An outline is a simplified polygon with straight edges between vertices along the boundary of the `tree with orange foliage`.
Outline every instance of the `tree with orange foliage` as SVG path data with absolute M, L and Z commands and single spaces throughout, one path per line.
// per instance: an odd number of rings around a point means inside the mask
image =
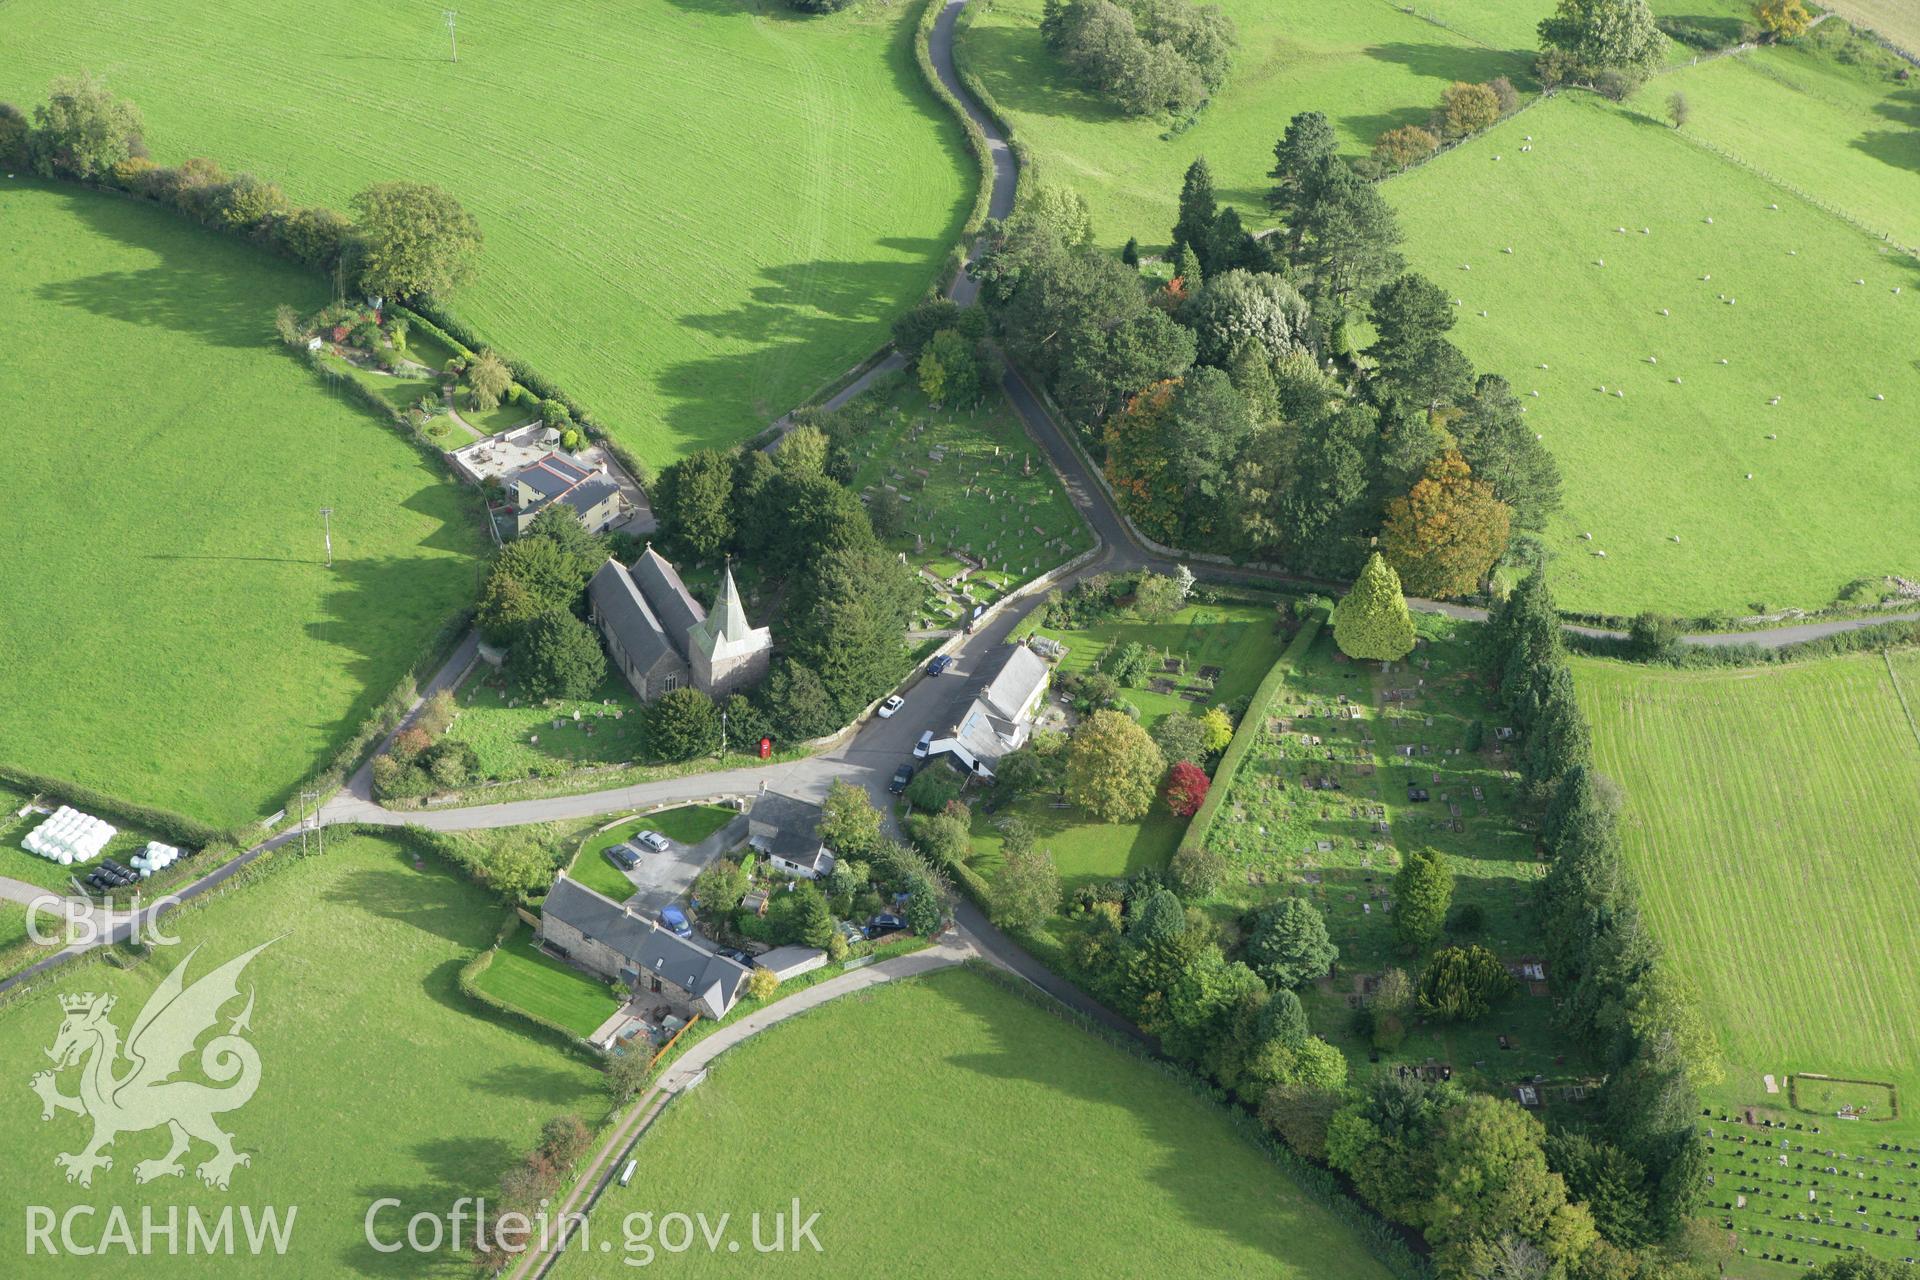
M 1157 382 L 1132 397 L 1123 410 L 1106 420 L 1103 436 L 1106 449 L 1105 475 L 1126 514 L 1149 536 L 1164 543 L 1176 541 L 1181 529 L 1180 486 L 1166 449 L 1166 418 L 1181 381 L 1176 378 Z
M 1388 502 L 1380 549 L 1398 572 L 1406 591 L 1432 597 L 1459 596 L 1472 592 L 1507 547 L 1510 529 L 1510 508 L 1496 498 L 1490 485 L 1472 478 L 1471 469 L 1458 452 L 1450 450 L 1428 464 L 1425 475 L 1405 497 Z

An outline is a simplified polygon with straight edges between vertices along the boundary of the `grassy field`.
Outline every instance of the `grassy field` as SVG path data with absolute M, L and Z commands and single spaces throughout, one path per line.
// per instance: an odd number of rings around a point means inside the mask
M 1032 155 L 1039 180 L 1069 185 L 1088 198 L 1099 243 L 1118 247 L 1132 235 L 1156 251 L 1168 241 L 1183 172 L 1197 154 L 1208 157 L 1220 199 L 1237 206 L 1251 227 L 1265 225 L 1272 146 L 1293 114 L 1307 110 L 1324 111 L 1350 154 L 1364 154 L 1381 133 L 1404 124 L 1423 124 L 1443 89 L 1455 80 L 1525 79 L 1532 63 L 1532 24 L 1552 6 L 1501 0 L 1493 5 L 1445 4 L 1445 19 L 1466 23 L 1467 35 L 1374 0 L 1338 0 L 1316 5 L 1297 0 L 1223 0 L 1220 6 L 1237 22 L 1241 44 L 1229 82 L 1186 129 L 1169 136 L 1166 120 L 1127 118 L 1068 80 L 1040 40 L 1040 0 L 994 0 L 957 39 L 957 58 L 977 75 Z
M 620 1008 L 608 985 L 545 953 L 538 947 L 531 930 L 522 925 L 501 946 L 489 965 L 474 981 L 480 989 L 505 1002 L 545 1018 L 585 1038 Z
M 1588 97 L 1562 97 L 1533 109 L 1386 187 L 1408 233 L 1409 259 L 1462 302 L 1455 338 L 1480 367 L 1510 378 L 1566 475 L 1566 506 L 1548 532 L 1562 605 L 1590 611 L 1746 612 L 1756 605 L 1824 605 L 1855 577 L 1899 571 L 1920 532 L 1920 508 L 1899 498 L 1920 482 L 1920 457 L 1905 446 L 1912 406 L 1920 403 L 1920 365 L 1886 356 L 1910 347 L 1920 270 L 1866 235 L 1652 123 Z M 1811 339 L 1814 334 L 1846 334 L 1844 344 Z M 1458 211 L 1472 207 L 1471 229 L 1464 229 Z
M 490 945 L 505 908 L 433 861 L 416 871 L 409 856 L 385 840 L 329 840 L 328 852 L 178 917 L 182 946 L 164 947 L 128 971 L 100 964 L 78 968 L 1 1012 L 4 1076 L 15 1083 L 12 1116 L 0 1144 L 9 1175 L 0 1191 L 0 1211 L 22 1222 L 25 1205 L 100 1205 L 99 1230 L 108 1204 L 146 1204 L 162 1222 L 169 1207 L 195 1206 L 209 1216 L 232 1204 L 299 1210 L 290 1248 L 270 1270 L 288 1277 L 471 1275 L 463 1255 L 375 1254 L 362 1227 L 371 1202 L 389 1196 L 403 1202 L 394 1223 L 423 1210 L 443 1215 L 460 1195 L 492 1194 L 502 1171 L 534 1143 L 545 1120 L 570 1111 L 595 1124 L 607 1105 L 597 1070 L 512 1019 L 495 1015 L 458 993 L 457 972 L 470 956 Z M 188 979 L 272 939 L 240 979 L 255 995 L 248 1036 L 263 1063 L 257 1094 L 219 1119 L 252 1164 L 235 1170 L 230 1191 L 206 1189 L 193 1173 L 136 1187 L 134 1165 L 167 1149 L 163 1130 L 123 1134 L 110 1152 L 116 1159 L 87 1189 L 66 1183 L 53 1155 L 83 1146 L 90 1125 L 72 1114 L 43 1124 L 26 1086 L 62 1023 L 58 994 L 109 992 L 119 1000 L 111 1018 L 123 1033 L 169 971 L 197 946 Z M 35 1261 L 48 1274 L 201 1278 L 259 1275 L 263 1264 L 250 1256 L 185 1256 L 180 1256 L 129 1257 L 117 1250 L 84 1260 Z M 242 1006 L 226 1008 L 223 1027 Z
M 623 1275 L 623 1219 L 636 1212 L 733 1212 L 741 1251 L 660 1256 L 677 1275 L 845 1275 L 883 1256 L 894 1274 L 1008 1274 L 1129 1277 L 1164 1274 L 1171 1257 L 1184 1274 L 1323 1277 L 1332 1280 L 1385 1276 L 1352 1234 L 1305 1198 L 1210 1105 L 1139 1062 L 972 973 L 945 972 L 848 998 L 765 1033 L 720 1059 L 707 1083 L 677 1100 L 635 1150 L 641 1171 L 629 1187 L 610 1190 L 591 1222 L 592 1236 L 614 1251 L 571 1252 L 555 1273 L 563 1278 Z M 818 1211 L 819 1250 L 758 1257 L 745 1244 L 752 1211 L 785 1211 L 797 1195 L 804 1215 Z M 810 1081 L 810 1106 L 781 1106 L 797 1075 Z M 844 1152 L 854 1165 L 823 1157 Z
M 1847 64 L 1834 55 L 1846 47 L 1851 33 L 1845 23 L 1829 20 L 1798 45 L 1765 47 L 1657 79 L 1632 102 L 1636 108 L 1664 120 L 1670 93 L 1683 90 L 1692 108 L 1687 133 L 1705 140 L 1846 214 L 1898 244 L 1920 245 L 1920 126 L 1920 88 L 1902 87 L 1889 69 L 1908 65 L 1869 45 L 1874 62 Z
M 1729 672 L 1674 672 L 1582 659 L 1574 670 L 1592 722 L 1598 763 L 1625 788 L 1627 844 L 1655 930 L 1700 988 L 1703 1005 L 1717 1026 L 1734 1083 L 1753 1093 L 1759 1074 L 1805 1071 L 1898 1082 L 1906 1093 L 1920 1086 L 1910 1049 L 1920 1031 L 1920 981 L 1907 958 L 1920 938 L 1920 896 L 1913 891 L 1911 853 L 1920 846 L 1920 736 L 1902 703 L 1920 712 L 1920 655 L 1906 653 L 1889 662 L 1878 654 Z
M 1728 1273 L 1763 1280 L 1798 1276 L 1805 1268 L 1778 1259 L 1823 1260 L 1832 1241 L 1890 1258 L 1910 1257 L 1920 1221 L 1920 1121 L 1912 1109 L 1920 1081 L 1910 1049 L 1920 1031 L 1920 989 L 1908 959 L 1920 937 L 1920 899 L 1913 890 L 1911 851 L 1920 845 L 1920 734 L 1907 709 L 1920 713 L 1920 653 L 1852 656 L 1778 668 L 1695 673 L 1583 660 L 1574 667 L 1600 762 L 1625 788 L 1627 845 L 1655 931 L 1698 988 L 1728 1064 L 1727 1081 L 1715 1092 L 1713 1208 L 1749 1251 Z M 1808 1072 L 1870 1082 L 1854 1086 L 1786 1077 Z M 1838 1116 L 1845 1105 L 1865 1107 L 1857 1119 Z
M 903 529 L 886 541 L 920 570 L 928 588 L 918 623 L 926 628 L 958 624 L 974 605 L 986 605 L 1017 586 L 1084 551 L 1092 539 L 1055 476 L 996 387 L 980 407 L 966 411 L 934 408 L 905 376 L 894 379 L 844 411 L 867 426 L 852 449 L 856 470 L 852 486 L 872 499 L 890 487 L 901 496 Z M 984 563 L 982 568 L 969 565 L 959 558 L 963 553 Z M 969 568 L 964 584 L 954 581 Z
M 413 448 L 362 409 L 328 394 L 305 366 L 275 348 L 270 319 L 278 301 L 318 306 L 323 289 L 304 273 L 147 206 L 14 180 L 0 184 L 0 331 L 8 334 L 0 372 L 0 399 L 27 429 L 16 434 L 7 536 L 0 538 L 0 597 L 9 603 L 0 641 L 0 755 L 10 763 L 227 825 L 266 815 L 355 728 L 475 592 L 483 537 L 472 503 Z M 330 504 L 335 568 L 325 568 L 319 507 Z
M 341 204 L 366 183 L 403 177 L 439 183 L 476 215 L 488 240 L 480 278 L 457 298 L 459 311 L 490 340 L 528 360 L 602 417 L 623 442 L 656 467 L 702 445 L 729 444 L 751 434 L 883 342 L 891 316 L 926 289 L 972 204 L 975 176 L 956 125 L 923 85 L 910 45 L 920 6 L 880 0 L 829 18 L 803 17 L 776 0 L 690 0 L 639 6 L 596 0 L 556 8 L 486 0 L 459 10 L 459 63 L 451 63 L 441 11 L 360 0 L 331 0 L 293 22 L 244 0 L 108 3 L 14 0 L 0 15 L 0 37 L 12 54 L 0 70 L 0 100 L 38 101 L 51 78 L 90 67 L 143 107 L 156 161 L 202 154 L 282 183 L 295 199 Z
M 1350 1000 L 1363 992 L 1362 980 L 1397 964 L 1416 977 L 1423 961 L 1396 953 L 1389 911 L 1391 882 L 1405 849 L 1430 846 L 1447 854 L 1456 878 L 1454 904 L 1480 908 L 1486 925 L 1451 940 L 1484 944 L 1509 963 L 1540 957 L 1530 906 L 1534 886 L 1544 869 L 1518 816 L 1512 766 L 1473 666 L 1471 629 L 1435 615 L 1416 615 L 1423 642 L 1412 658 L 1388 673 L 1343 659 L 1326 628 L 1295 665 L 1207 838 L 1230 865 L 1226 884 L 1206 908 L 1222 921 L 1284 896 L 1304 896 L 1323 913 L 1340 954 L 1340 974 L 1303 992 L 1315 1031 L 1341 1047 L 1364 1076 L 1369 1045 L 1349 1030 Z M 1545 987 L 1513 997 L 1487 1017 L 1457 1027 L 1413 1025 L 1403 1046 L 1382 1056 L 1386 1064 L 1440 1062 L 1492 1089 L 1541 1074 L 1551 1079 L 1579 1072 L 1557 1061 L 1567 1047 L 1553 1036 Z M 1411 786 L 1427 790 L 1429 800 L 1413 802 Z M 1472 748 L 1477 720 L 1482 746 Z

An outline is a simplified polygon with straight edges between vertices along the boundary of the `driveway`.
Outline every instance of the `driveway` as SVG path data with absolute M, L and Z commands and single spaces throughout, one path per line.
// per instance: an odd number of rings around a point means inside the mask
M 697 875 L 718 856 L 746 840 L 748 827 L 746 815 L 738 815 L 718 831 L 693 846 L 674 841 L 667 852 L 656 853 L 632 841 L 629 846 L 639 854 L 640 862 L 625 874 L 634 886 L 636 895 L 626 904 L 645 916 L 656 917 L 661 908 L 674 903 L 685 904 Z M 644 817 L 636 830 L 646 829 Z

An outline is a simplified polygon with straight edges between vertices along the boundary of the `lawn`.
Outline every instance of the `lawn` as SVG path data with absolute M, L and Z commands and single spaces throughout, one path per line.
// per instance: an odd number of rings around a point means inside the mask
M 1920 936 L 1920 895 L 1914 888 L 1912 854 L 1920 845 L 1920 734 L 1902 704 L 1920 712 L 1920 654 L 1859 655 L 1781 667 L 1684 673 L 1591 660 L 1575 661 L 1576 681 L 1593 726 L 1597 762 L 1625 789 L 1625 841 L 1654 931 L 1700 989 L 1702 1006 L 1718 1031 L 1732 1086 L 1754 1095 L 1761 1073 L 1810 1072 L 1896 1082 L 1909 1097 L 1920 1084 L 1911 1048 L 1920 1036 L 1920 976 L 1909 961 Z
M 412 446 L 357 405 L 330 395 L 303 364 L 276 347 L 270 322 L 277 302 L 318 307 L 325 287 L 302 271 L 146 205 L 15 179 L 0 184 L 0 332 L 7 334 L 0 398 L 30 430 L 16 432 L 7 536 L 0 538 L 0 598 L 9 602 L 0 642 L 0 755 L 8 763 L 225 825 L 263 817 L 347 738 L 475 593 L 484 538 L 473 502 Z M 334 568 L 326 568 L 319 507 L 330 505 Z
M 506 781 L 564 775 L 586 766 L 624 763 L 645 754 L 645 735 L 640 706 L 627 682 L 617 674 L 609 674 L 594 698 L 536 704 L 515 693 L 505 675 L 483 668 L 463 685 L 457 695 L 459 713 L 446 736 L 472 745 L 478 755 L 480 776 Z
M 475 985 L 496 998 L 565 1027 L 586 1038 L 621 1007 L 606 984 L 540 950 L 531 930 L 522 925 L 500 947 L 487 967 L 475 980 Z
M 1797 45 L 1764 47 L 1657 79 L 1632 102 L 1639 109 L 1664 120 L 1670 93 L 1683 90 L 1692 110 L 1686 131 L 1837 209 L 1898 244 L 1920 245 L 1920 90 L 1900 85 L 1890 71 L 1906 63 L 1855 38 L 1854 48 L 1869 48 L 1872 62 L 1843 63 L 1836 54 L 1847 46 L 1851 32 L 1845 23 L 1830 19 Z
M 1074 557 L 1091 545 L 1091 536 L 1050 467 L 996 387 L 981 406 L 968 411 L 934 407 L 906 376 L 898 376 L 841 411 L 860 426 L 851 448 L 856 469 L 852 485 L 871 501 L 888 489 L 900 494 L 902 529 L 885 540 L 920 571 L 928 592 L 917 623 L 924 628 L 958 624 L 975 605 L 987 605 L 1018 585 Z
M 1251 227 L 1268 225 L 1265 200 L 1273 145 L 1294 113 L 1315 109 L 1326 113 L 1348 154 L 1365 154 L 1381 133 L 1404 124 L 1423 124 L 1444 89 L 1455 80 L 1485 81 L 1504 74 L 1520 83 L 1531 73 L 1534 22 L 1551 7 L 1500 0 L 1491 6 L 1448 3 L 1446 18 L 1467 23 L 1472 34 L 1463 34 L 1374 0 L 1338 0 L 1314 5 L 1298 0 L 1223 0 L 1220 6 L 1238 25 L 1240 43 L 1230 80 L 1185 130 L 1170 131 L 1166 119 L 1127 118 L 1072 82 L 1040 42 L 1040 0 L 998 0 L 975 15 L 957 41 L 956 57 L 975 73 L 1034 159 L 1038 180 L 1071 186 L 1088 199 L 1098 243 L 1118 247 L 1132 235 L 1156 251 L 1168 241 L 1183 172 L 1198 154 L 1208 158 L 1220 199 L 1237 206 Z
M 1344 659 L 1326 628 L 1292 668 L 1208 835 L 1209 846 L 1229 863 L 1227 882 L 1205 909 L 1223 922 L 1283 896 L 1303 896 L 1322 912 L 1340 953 L 1339 977 L 1318 982 L 1303 993 L 1315 1031 L 1344 1049 L 1362 1075 L 1369 1046 L 1348 1029 L 1351 998 L 1362 992 L 1362 979 L 1397 964 L 1417 978 L 1423 960 L 1396 952 L 1389 911 L 1391 883 L 1405 849 L 1428 846 L 1445 852 L 1456 878 L 1454 904 L 1479 908 L 1486 923 L 1450 940 L 1487 946 L 1508 963 L 1540 958 L 1531 907 L 1534 886 L 1545 870 L 1519 817 L 1511 762 L 1475 671 L 1472 629 L 1441 616 L 1416 615 L 1423 642 L 1412 657 L 1388 673 Z M 1414 1025 L 1401 1049 L 1382 1056 L 1387 1063 L 1444 1062 L 1491 1089 L 1537 1075 L 1568 1076 L 1552 1031 L 1545 987 L 1515 996 L 1487 1017 L 1456 1027 Z M 1412 785 L 1429 793 L 1425 802 L 1411 800 Z
M 695 844 L 713 834 L 737 816 L 735 810 L 719 805 L 693 805 L 624 820 L 596 832 L 583 841 L 566 873 L 572 879 L 617 902 L 623 902 L 634 894 L 634 884 L 603 856 L 605 850 L 627 840 L 640 830 L 655 830 L 681 844 Z
M 1913 406 L 1920 403 L 1920 366 L 1886 357 L 1911 345 L 1920 271 L 1874 239 L 1654 123 L 1582 94 L 1548 101 L 1386 187 L 1407 231 L 1409 260 L 1460 299 L 1455 339 L 1480 368 L 1508 376 L 1566 476 L 1566 506 L 1546 532 L 1563 606 L 1626 615 L 1648 607 L 1689 615 L 1829 603 L 1852 578 L 1899 571 L 1920 534 L 1920 507 L 1904 499 L 1920 481 L 1920 456 L 1906 446 Z M 1844 344 L 1811 339 L 1816 334 L 1846 334 Z
M 623 1221 L 634 1212 L 732 1212 L 741 1257 L 699 1248 L 669 1259 L 680 1275 L 847 1275 L 882 1257 L 895 1275 L 999 1275 L 1017 1258 L 1021 1275 L 1126 1277 L 1165 1274 L 1170 1257 L 1181 1274 L 1295 1276 L 1342 1280 L 1385 1276 L 1353 1233 L 1312 1202 L 1237 1133 L 1222 1111 L 1135 1059 L 968 971 L 951 971 L 849 997 L 761 1034 L 718 1060 L 707 1083 L 678 1097 L 634 1151 L 641 1170 L 629 1187 L 610 1189 L 590 1223 L 590 1250 L 569 1252 L 555 1275 L 576 1278 L 624 1275 Z M 816 1223 L 820 1248 L 764 1258 L 748 1251 L 750 1214 L 788 1210 L 795 1197 Z M 808 1081 L 808 1106 L 782 1106 L 796 1078 Z
M 342 206 L 367 183 L 404 178 L 441 184 L 475 214 L 487 239 L 479 278 L 456 298 L 459 312 L 490 341 L 527 360 L 602 418 L 621 441 L 656 468 L 700 446 L 732 444 L 752 434 L 886 341 L 889 320 L 927 288 L 971 207 L 977 177 L 956 123 L 925 87 L 911 49 L 920 4 L 874 2 L 832 17 L 799 16 L 778 0 L 637 5 L 597 0 L 557 7 L 483 0 L 458 11 L 459 62 L 451 62 L 442 10 L 359 0 L 328 0 L 296 21 L 246 0 L 15 1 L 0 14 L 0 101 L 38 102 L 52 78 L 90 67 L 142 107 L 155 160 L 168 164 L 198 154 L 281 183 L 295 200 Z
M 17 1083 L 15 1122 L 0 1137 L 0 1157 L 11 1172 L 0 1190 L 0 1210 L 19 1223 L 26 1205 L 101 1207 L 88 1232 L 104 1230 L 106 1205 L 140 1203 L 163 1221 L 171 1207 L 214 1215 L 230 1204 L 298 1210 L 290 1247 L 270 1270 L 291 1277 L 470 1275 L 463 1255 L 375 1254 L 362 1224 L 375 1199 L 397 1197 L 396 1224 L 417 1211 L 444 1214 L 460 1196 L 494 1194 L 500 1174 L 535 1141 L 545 1120 L 571 1111 L 596 1124 L 607 1106 L 597 1069 L 515 1019 L 494 1014 L 458 992 L 457 972 L 470 957 L 491 944 L 505 907 L 433 860 L 417 871 L 410 856 L 385 839 L 330 839 L 327 854 L 281 868 L 260 883 L 226 894 L 177 918 L 182 945 L 161 948 L 129 970 L 98 964 L 76 968 L 0 1013 L 5 1075 Z M 122 1134 L 90 1190 L 66 1183 L 53 1155 L 84 1144 L 88 1121 L 66 1113 L 43 1125 L 25 1088 L 62 1022 L 56 995 L 105 991 L 118 999 L 111 1018 L 124 1034 L 170 970 L 196 948 L 189 980 L 251 948 L 271 942 L 241 975 L 241 996 L 254 995 L 246 1034 L 262 1061 L 258 1091 L 247 1104 L 218 1117 L 252 1164 L 235 1170 L 230 1191 L 209 1190 L 193 1174 L 136 1185 L 133 1166 L 166 1151 L 166 1133 L 156 1130 Z M 81 1262 L 37 1262 L 47 1274 L 162 1277 L 253 1276 L 262 1264 L 250 1256 L 186 1256 L 184 1226 L 179 1256 L 131 1257 L 116 1249 Z M 223 1029 L 244 1006 L 238 1000 L 223 1010 Z M 204 1160 L 208 1148 L 198 1143 L 189 1160 Z

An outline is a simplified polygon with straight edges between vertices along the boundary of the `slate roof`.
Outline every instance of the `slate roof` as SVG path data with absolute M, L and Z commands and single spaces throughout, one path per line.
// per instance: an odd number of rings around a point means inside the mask
M 607 946 L 640 968 L 687 990 L 697 1003 L 706 1004 L 709 1016 L 723 1016 L 738 998 L 750 973 L 747 968 L 681 938 L 563 875 L 557 878 L 542 905 L 542 916 L 550 916 Z
M 1048 679 L 1050 668 L 1043 658 L 1025 645 L 1009 645 L 989 656 L 983 666 L 987 667 L 986 682 L 979 695 L 999 715 L 1009 718 L 1017 716 Z
M 678 651 L 685 657 L 690 629 L 704 620 L 705 611 L 690 595 L 674 567 L 649 546 L 630 568 L 631 576 Z
M 970 768 L 991 767 L 1022 734 L 1018 716 L 1051 673 L 1046 661 L 1024 645 L 1007 645 L 988 653 L 963 683 L 949 706 L 951 731 L 943 737 L 936 734 L 935 751 L 951 751 Z
M 614 636 L 637 670 L 647 672 L 662 657 L 675 650 L 660 622 L 639 591 L 626 569 L 616 560 L 609 558 L 590 580 L 588 591 L 596 615 Z
M 767 791 L 756 798 L 748 816 L 750 842 L 755 849 L 794 864 L 818 871 L 830 870 L 834 862 L 833 854 L 824 850 L 817 830 L 823 812 L 818 806 L 779 792 Z
M 560 496 L 595 474 L 592 471 L 556 452 L 549 452 L 543 457 L 514 473 L 511 479 L 516 483 L 525 485 L 549 500 Z
M 583 519 L 598 505 L 619 492 L 618 485 L 609 478 L 597 474 L 592 478 L 579 484 L 560 495 L 560 499 L 580 514 Z

